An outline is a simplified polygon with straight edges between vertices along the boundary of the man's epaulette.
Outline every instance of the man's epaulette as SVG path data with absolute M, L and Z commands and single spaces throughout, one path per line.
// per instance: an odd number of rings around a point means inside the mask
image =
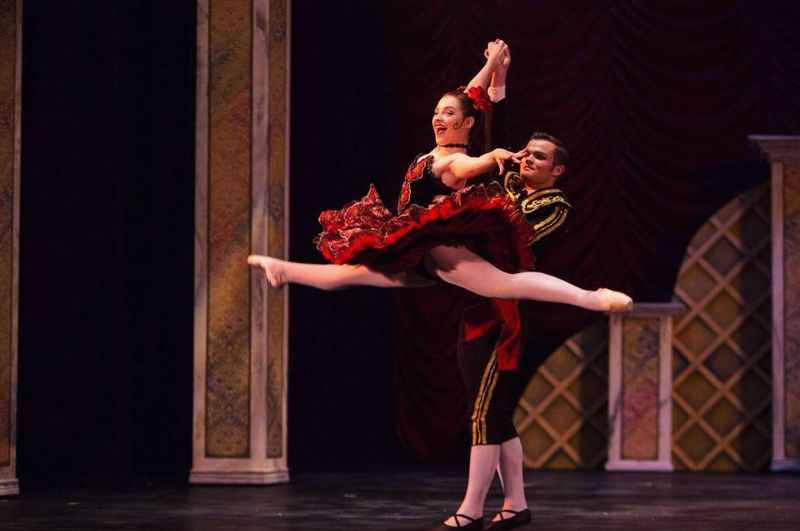
M 507 194 L 519 207 L 527 222 L 534 226 L 535 232 L 529 244 L 533 244 L 556 230 L 564 224 L 569 213 L 573 208 L 562 191 L 556 188 L 545 188 L 530 193 L 525 189 L 524 182 L 518 172 L 508 171 L 504 178 L 504 187 Z
M 521 210 L 526 219 L 535 228 L 535 235 L 531 243 L 538 241 L 561 227 L 566 220 L 569 213 L 573 208 L 561 190 L 555 188 L 540 189 L 523 197 L 519 202 Z
M 518 172 L 508 171 L 505 175 L 503 184 L 507 194 L 513 201 L 518 202 L 520 198 L 524 195 L 524 183 Z

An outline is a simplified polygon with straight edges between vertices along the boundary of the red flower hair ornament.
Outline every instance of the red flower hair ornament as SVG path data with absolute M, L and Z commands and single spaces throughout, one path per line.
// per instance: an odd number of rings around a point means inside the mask
M 491 107 L 491 103 L 484 88 L 483 87 L 477 86 L 472 86 L 467 89 L 466 94 L 472 101 L 475 108 L 484 113 L 488 111 Z

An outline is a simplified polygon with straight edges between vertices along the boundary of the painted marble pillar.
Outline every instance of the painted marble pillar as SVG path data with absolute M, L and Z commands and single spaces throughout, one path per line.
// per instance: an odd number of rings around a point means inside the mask
M 772 360 L 773 394 L 772 408 L 773 420 L 773 454 L 770 469 L 777 471 L 800 470 L 800 136 L 750 136 L 751 140 L 758 144 L 770 162 L 771 167 L 772 251 L 772 271 L 773 339 Z
M 196 175 L 194 432 L 192 483 L 238 483 L 263 484 L 288 481 L 287 451 L 287 371 L 288 301 L 286 289 L 268 290 L 259 272 L 248 267 L 245 260 L 251 252 L 285 258 L 288 254 L 289 86 L 290 0 L 198 0 Z
M 16 471 L 17 392 L 18 340 L 18 299 L 20 156 L 22 9 L 22 0 L 0 0 L 0 496 L 19 494 L 19 486 Z
M 610 431 L 607 470 L 656 471 L 671 471 L 672 399 L 672 316 L 683 308 L 680 304 L 672 303 L 635 304 L 632 312 L 611 314 L 609 325 L 609 417 Z

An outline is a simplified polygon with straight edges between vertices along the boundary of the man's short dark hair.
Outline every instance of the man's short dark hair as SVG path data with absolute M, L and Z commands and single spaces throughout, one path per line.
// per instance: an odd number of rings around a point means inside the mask
M 533 140 L 545 140 L 553 143 L 555 147 L 554 158 L 554 165 L 563 165 L 566 167 L 569 161 L 569 154 L 563 142 L 559 139 L 549 134 L 542 132 L 535 132 L 529 137 L 529 142 Z

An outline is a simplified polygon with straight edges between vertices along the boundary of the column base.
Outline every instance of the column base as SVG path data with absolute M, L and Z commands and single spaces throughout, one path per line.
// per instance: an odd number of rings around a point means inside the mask
M 800 471 L 800 458 L 783 458 L 781 459 L 773 459 L 772 464 L 771 462 L 770 470 L 776 472 L 785 472 Z
M 623 471 L 646 472 L 672 472 L 674 469 L 672 463 L 654 460 L 625 460 L 611 461 L 611 460 L 606 463 L 605 468 L 608 471 Z
M 191 484 L 237 484 L 262 485 L 284 483 L 289 482 L 289 474 L 288 470 L 284 471 L 258 472 L 240 472 L 218 471 L 203 471 L 193 470 L 190 474 L 189 480 Z
M 6 496 L 17 495 L 20 493 L 19 488 L 19 483 L 17 479 L 0 479 L 0 496 Z

